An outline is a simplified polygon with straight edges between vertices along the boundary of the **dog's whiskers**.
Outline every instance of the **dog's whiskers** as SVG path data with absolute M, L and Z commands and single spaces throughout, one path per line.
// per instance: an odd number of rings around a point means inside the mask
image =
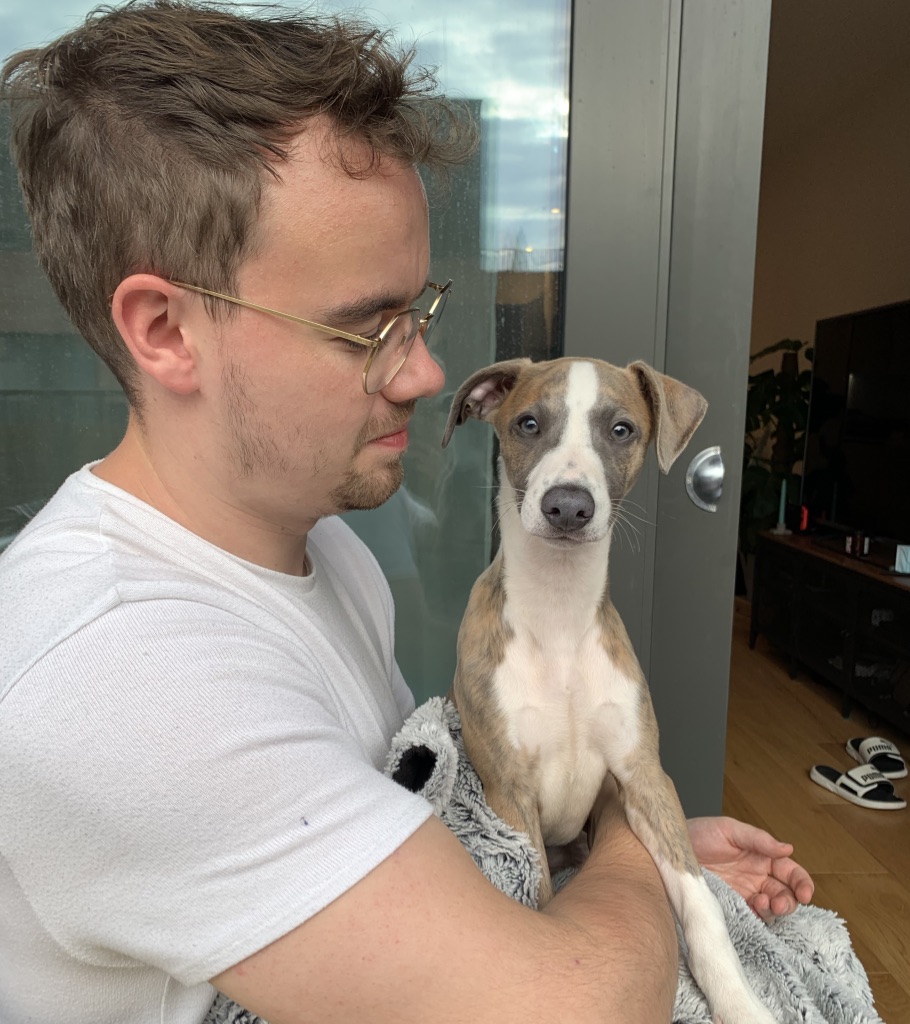
M 647 512 L 646 506 L 632 500 L 627 496 L 615 499 L 616 503 L 624 506 L 633 505 L 643 512 Z
M 619 536 L 624 537 L 629 544 L 630 551 L 635 552 L 640 552 L 641 548 L 640 544 L 637 539 L 630 536 L 627 528 L 628 524 L 621 519 L 617 518 L 615 521 L 615 525 L 619 527 L 620 532 Z
M 629 543 L 631 551 L 641 551 L 641 539 L 640 532 L 632 522 L 628 519 L 625 511 L 615 506 L 611 513 L 611 520 L 612 524 L 618 526 L 622 534 Z M 629 532 L 631 529 L 631 536 Z
M 648 526 L 655 526 L 656 524 L 649 519 L 631 512 L 627 507 L 628 499 L 617 499 L 614 504 L 614 509 L 618 514 L 622 514 L 628 523 L 630 517 Z M 646 513 L 648 509 L 634 502 L 630 502 Z
M 491 526 L 489 536 L 492 537 L 494 531 L 498 528 L 504 517 L 509 512 L 519 510 L 519 504 L 517 500 L 511 500 L 507 502 L 500 501 L 498 506 L 499 510 L 499 514 Z

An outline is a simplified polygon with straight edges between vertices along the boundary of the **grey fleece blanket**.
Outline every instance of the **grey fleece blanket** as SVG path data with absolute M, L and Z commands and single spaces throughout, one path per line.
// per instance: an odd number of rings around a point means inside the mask
M 815 907 L 801 907 L 791 915 L 766 925 L 750 911 L 744 900 L 715 875 L 705 872 L 708 884 L 721 904 L 733 942 L 753 989 L 781 1024 L 883 1024 L 874 1006 L 867 976 L 854 952 L 844 923 L 833 912 Z M 535 907 L 541 867 L 536 853 L 524 835 L 509 828 L 486 804 L 480 782 L 465 754 L 457 711 L 452 704 L 437 696 L 416 710 L 393 740 L 385 773 L 429 800 L 440 819 L 456 834 L 485 875 L 503 892 L 530 907 Z M 673 1018 L 674 1024 L 713 1024 L 705 1001 L 691 977 L 681 949 L 678 988 Z M 260 1019 L 219 995 L 204 1024 L 264 1024 Z M 554 880 L 557 887 L 568 879 L 564 876 Z

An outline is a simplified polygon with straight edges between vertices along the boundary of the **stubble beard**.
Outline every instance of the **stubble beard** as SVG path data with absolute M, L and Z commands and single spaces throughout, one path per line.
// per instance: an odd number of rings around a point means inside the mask
M 245 385 L 243 372 L 239 365 L 232 362 L 227 364 L 222 371 L 224 390 L 226 420 L 230 435 L 229 448 L 231 460 L 239 479 L 250 479 L 260 475 L 277 480 L 289 471 L 290 465 L 286 456 L 282 455 L 278 446 L 263 425 L 254 402 L 250 398 Z
M 387 502 L 402 484 L 404 473 L 402 452 L 390 456 L 386 464 L 369 472 L 350 469 L 345 478 L 331 493 L 331 502 L 338 511 L 372 510 Z M 413 401 L 398 407 L 395 417 L 385 424 L 369 424 L 362 430 L 355 443 L 351 459 L 352 464 L 361 451 L 377 436 L 395 432 L 411 419 L 415 405 Z
M 369 473 L 350 471 L 347 477 L 331 494 L 331 503 L 339 512 L 359 510 L 372 510 L 385 503 L 400 488 L 404 473 L 401 454 L 384 466 Z
M 232 460 L 240 479 L 259 476 L 278 481 L 291 472 L 291 460 L 266 429 L 248 393 L 240 367 L 230 364 L 224 371 L 225 394 Z M 330 494 L 326 515 L 346 511 L 375 509 L 390 499 L 402 484 L 404 472 L 401 453 L 389 454 L 387 462 L 368 471 L 355 469 L 354 462 L 362 450 L 377 437 L 394 432 L 406 424 L 412 415 L 416 403 L 412 401 L 396 407 L 386 423 L 371 422 L 363 428 L 353 444 L 346 475 Z M 336 458 L 331 445 L 326 444 L 316 461 L 317 468 L 328 468 Z

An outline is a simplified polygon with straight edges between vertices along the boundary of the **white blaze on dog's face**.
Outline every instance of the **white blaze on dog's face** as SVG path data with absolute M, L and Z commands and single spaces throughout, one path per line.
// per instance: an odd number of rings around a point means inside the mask
M 627 493 L 640 469 L 652 431 L 652 414 L 632 374 L 608 364 L 584 360 L 565 360 L 521 378 L 491 418 L 500 439 L 503 470 L 513 490 L 523 528 L 532 535 L 563 542 L 594 542 L 608 536 L 612 523 L 614 502 Z

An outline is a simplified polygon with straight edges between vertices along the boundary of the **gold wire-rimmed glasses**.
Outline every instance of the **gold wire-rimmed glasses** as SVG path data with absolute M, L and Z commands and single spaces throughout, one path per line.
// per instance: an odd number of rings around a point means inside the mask
M 376 394 L 389 384 L 404 364 L 419 333 L 427 341 L 439 320 L 444 309 L 453 283 L 451 278 L 444 286 L 427 281 L 427 286 L 438 293 L 426 316 L 416 307 L 397 313 L 378 334 L 370 338 L 350 333 L 229 295 L 176 280 L 168 281 L 173 285 L 302 325 L 363 346 L 370 350 L 362 375 L 363 388 L 367 395 Z

